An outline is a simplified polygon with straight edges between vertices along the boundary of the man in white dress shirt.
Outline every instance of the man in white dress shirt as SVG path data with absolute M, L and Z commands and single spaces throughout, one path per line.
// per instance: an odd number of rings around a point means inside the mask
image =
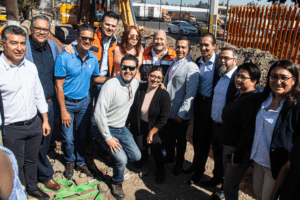
M 25 186 L 28 195 L 40 199 L 51 199 L 48 195 L 39 189 L 37 179 L 37 163 L 39 147 L 43 136 L 47 136 L 50 132 L 51 129 L 48 122 L 48 106 L 45 99 L 43 89 L 38 74 L 36 66 L 31 62 L 25 59 L 24 58 L 26 51 L 26 34 L 20 27 L 14 26 L 7 26 L 2 33 L 2 37 L 4 44 L 4 52 L 0 57 L 0 85 L 3 101 L 3 106 L 5 111 L 4 115 L 5 123 L 5 135 L 3 135 L 3 140 L 4 146 L 11 150 L 15 155 L 18 163 L 19 171 L 19 176 L 21 183 Z M 42 121 L 37 115 L 37 109 L 42 115 Z

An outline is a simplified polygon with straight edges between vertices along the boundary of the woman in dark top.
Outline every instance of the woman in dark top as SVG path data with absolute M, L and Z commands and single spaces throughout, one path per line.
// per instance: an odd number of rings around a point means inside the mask
M 253 143 L 251 151 L 251 158 L 254 162 L 253 175 L 253 181 L 255 184 L 253 185 L 254 193 L 258 200 L 265 199 L 269 200 L 270 195 L 272 191 L 279 172 L 282 166 L 287 162 L 289 153 L 293 145 L 293 142 L 296 137 L 300 135 L 300 101 L 298 69 L 290 60 L 278 60 L 271 66 L 267 75 L 267 82 L 258 104 L 255 125 L 255 131 Z
M 223 109 L 222 117 L 224 129 L 223 130 L 223 162 L 225 178 L 224 185 L 223 187 L 226 200 L 238 200 L 239 185 L 251 163 L 250 158 L 251 147 L 254 134 L 255 126 L 254 128 L 256 114 L 255 110 L 259 96 L 259 92 L 255 88 L 259 81 L 261 75 L 260 70 L 254 63 L 245 63 L 238 67 L 235 82 L 236 87 L 239 91 L 239 95 Z
M 161 149 L 161 140 L 158 131 L 166 124 L 170 114 L 171 104 L 170 98 L 168 92 L 162 89 L 160 85 L 163 79 L 163 70 L 161 67 L 153 66 L 148 73 L 148 83 L 141 83 L 135 95 L 135 99 L 130 111 L 127 122 L 130 124 L 130 130 L 134 136 L 136 142 L 142 152 L 142 156 L 141 160 L 136 163 L 136 167 L 141 168 L 148 158 L 148 147 L 150 146 L 153 157 L 156 164 L 156 171 L 155 182 L 159 184 L 163 183 L 165 178 L 165 174 L 163 156 Z

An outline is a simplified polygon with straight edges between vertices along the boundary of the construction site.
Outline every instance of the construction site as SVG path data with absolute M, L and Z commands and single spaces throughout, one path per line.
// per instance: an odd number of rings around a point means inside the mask
M 295 63 L 300 70 L 300 57 L 299 53 L 300 43 L 299 35 L 300 31 L 300 15 L 298 5 L 284 5 L 280 4 L 268 6 L 255 5 L 247 6 L 228 6 L 218 10 L 218 1 L 211 0 L 211 8 L 195 8 L 165 5 L 133 3 L 129 0 L 118 0 L 114 2 L 93 0 L 89 1 L 81 0 L 76 4 L 63 2 L 55 3 L 47 8 L 30 10 L 29 16 L 26 20 L 19 14 L 17 0 L 6 0 L 6 6 L 0 7 L 2 11 L 0 15 L 5 15 L 7 24 L 17 24 L 30 35 L 30 18 L 39 15 L 44 15 L 51 20 L 51 40 L 57 43 L 61 52 L 64 45 L 69 44 L 75 40 L 76 27 L 83 23 L 89 23 L 95 27 L 99 27 L 101 17 L 106 10 L 113 10 L 121 16 L 114 36 L 120 41 L 124 30 L 124 26 L 139 26 L 141 32 L 144 49 L 152 45 L 153 35 L 157 30 L 164 30 L 167 34 L 168 46 L 174 50 L 177 38 L 184 34 L 184 30 L 179 26 L 179 32 L 169 30 L 170 24 L 175 21 L 186 21 L 197 29 L 197 33 L 188 37 L 192 43 L 190 54 L 193 60 L 201 56 L 199 45 L 199 36 L 205 32 L 212 32 L 217 38 L 216 54 L 220 53 L 220 49 L 224 47 L 232 47 L 238 52 L 238 65 L 249 59 L 259 66 L 262 74 L 259 84 L 262 88 L 265 84 L 267 73 L 271 64 L 279 59 L 288 59 Z M 109 200 L 116 199 L 111 195 L 109 182 L 113 173 L 111 160 L 107 157 L 103 156 L 96 141 L 91 144 L 93 150 L 91 154 L 87 156 L 87 163 L 96 179 L 89 178 L 77 171 L 72 181 L 67 181 L 63 174 L 65 166 L 61 144 L 60 130 L 57 122 L 53 135 L 51 148 L 48 155 L 54 170 L 54 177 L 61 185 L 61 190 L 57 192 L 48 190 L 39 182 L 39 186 L 54 199 L 105 199 Z M 198 185 L 187 185 L 186 181 L 190 175 L 182 174 L 176 177 L 172 175 L 172 165 L 166 165 L 166 180 L 164 184 L 158 185 L 154 183 L 154 162 L 151 157 L 147 164 L 141 169 L 136 169 L 133 164 L 128 164 L 125 173 L 125 178 L 123 186 L 127 200 L 139 199 L 144 200 L 194 200 L 198 199 L 209 200 L 212 193 L 217 192 L 217 188 L 204 188 Z M 239 199 L 244 200 L 256 199 L 253 193 L 252 167 L 250 167 L 240 186 Z M 187 133 L 188 143 L 185 157 L 184 166 L 191 165 L 193 158 L 192 119 Z M 206 171 L 203 180 L 209 179 L 212 175 L 214 162 L 211 148 L 206 165 Z M 202 22 L 205 28 L 200 28 Z

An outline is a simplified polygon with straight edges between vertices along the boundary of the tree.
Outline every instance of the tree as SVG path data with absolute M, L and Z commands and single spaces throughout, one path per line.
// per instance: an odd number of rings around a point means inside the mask
M 23 15 L 24 20 L 29 19 L 29 13 L 31 9 L 33 9 L 37 8 L 40 4 L 40 0 L 18 0 L 18 5 L 20 13 L 24 14 Z
M 272 2 L 273 4 L 278 3 L 284 3 L 287 1 L 285 0 L 267 0 L 267 2 Z M 296 4 L 300 4 L 300 0 L 291 0 L 291 2 L 294 2 Z
M 168 1 L 167 3 L 166 1 L 165 5 L 169 5 Z

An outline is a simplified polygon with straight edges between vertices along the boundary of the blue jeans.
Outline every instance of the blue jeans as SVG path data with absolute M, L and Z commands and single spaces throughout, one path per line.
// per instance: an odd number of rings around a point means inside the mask
M 77 166 L 81 166 L 85 165 L 85 158 L 86 138 L 85 131 L 87 124 L 88 116 L 89 118 L 91 110 L 87 108 L 91 100 L 89 94 L 87 97 L 77 103 L 68 101 L 66 99 L 65 104 L 68 112 L 71 116 L 71 123 L 69 127 L 64 127 L 62 124 L 62 137 L 63 135 L 62 144 L 63 150 L 66 163 L 71 163 L 75 161 L 77 156 L 77 160 L 76 162 Z M 74 145 L 73 126 L 74 120 L 75 118 L 76 130 L 75 134 L 76 140 L 76 156 L 75 158 L 74 149 Z
M 113 176 L 112 180 L 116 182 L 122 182 L 124 178 L 124 171 L 128 160 L 131 162 L 135 162 L 141 159 L 141 153 L 131 133 L 127 128 L 126 126 L 125 126 L 121 128 L 115 128 L 109 127 L 109 130 L 112 137 L 114 137 L 119 140 L 120 143 L 122 147 L 121 150 L 116 153 L 114 152 L 112 153 L 109 146 L 108 146 L 98 129 L 97 126 L 93 126 L 93 131 L 95 139 L 102 144 L 102 145 L 111 156 L 112 156 L 113 160 Z

